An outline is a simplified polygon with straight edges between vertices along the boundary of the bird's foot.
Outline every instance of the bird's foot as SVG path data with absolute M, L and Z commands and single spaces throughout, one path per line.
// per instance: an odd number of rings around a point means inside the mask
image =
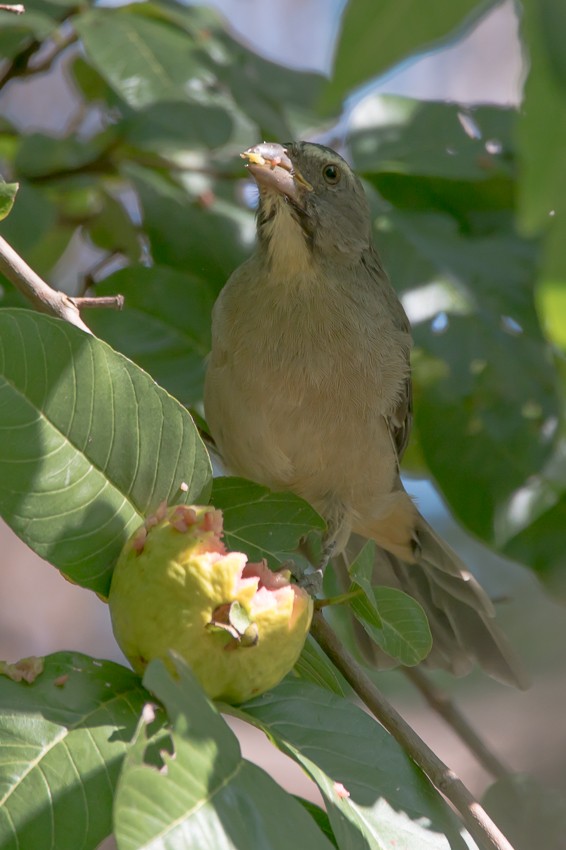
M 325 542 L 323 547 L 321 559 L 318 567 L 318 571 L 323 574 L 325 570 L 333 556 L 336 548 L 336 541 L 333 537 Z
M 297 585 L 307 591 L 311 596 L 315 597 L 322 592 L 322 583 L 323 573 L 321 569 L 315 569 L 309 564 L 307 564 L 303 561 L 297 561 L 289 559 L 281 563 L 279 570 L 289 570 Z

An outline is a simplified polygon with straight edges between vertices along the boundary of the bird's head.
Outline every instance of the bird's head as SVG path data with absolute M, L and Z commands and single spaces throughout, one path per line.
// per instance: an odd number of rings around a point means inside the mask
M 258 214 L 258 233 L 260 241 L 285 240 L 294 242 L 297 250 L 309 251 L 314 259 L 324 258 L 332 262 L 349 264 L 356 261 L 371 243 L 371 228 L 368 202 L 361 183 L 345 160 L 330 148 L 317 144 L 300 141 L 282 145 L 265 142 L 250 148 L 241 155 L 247 160 L 247 167 L 259 187 L 260 203 Z

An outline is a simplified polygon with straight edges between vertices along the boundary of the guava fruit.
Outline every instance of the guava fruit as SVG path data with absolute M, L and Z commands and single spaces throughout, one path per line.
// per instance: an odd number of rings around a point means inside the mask
M 117 642 L 135 670 L 141 674 L 149 662 L 157 657 L 170 664 L 169 651 L 173 650 L 185 659 L 209 696 L 232 703 L 240 703 L 273 687 L 292 669 L 304 645 L 312 617 L 312 599 L 305 590 L 290 582 L 290 571 L 272 572 L 265 563 L 248 563 L 245 553 L 227 551 L 221 539 L 223 524 L 222 512 L 210 506 L 162 506 L 132 536 L 122 550 L 114 571 L 109 597 L 112 625 Z

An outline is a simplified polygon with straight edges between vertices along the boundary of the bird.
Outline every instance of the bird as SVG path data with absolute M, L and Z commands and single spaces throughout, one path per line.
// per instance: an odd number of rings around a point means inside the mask
M 211 350 L 205 376 L 204 408 L 209 430 L 229 471 L 277 491 L 291 491 L 309 502 L 327 522 L 327 549 L 336 565 L 344 569 L 367 539 L 376 542 L 374 581 L 401 588 L 420 602 L 428 616 L 434 645 L 424 664 L 464 675 L 476 662 L 498 680 L 525 688 L 526 679 L 495 619 L 494 604 L 457 554 L 432 530 L 403 486 L 399 466 L 411 432 L 412 402 L 410 358 L 412 343 L 410 324 L 373 243 L 370 207 L 363 185 L 347 162 L 331 148 L 305 140 L 286 143 L 262 142 L 241 154 L 259 190 L 256 249 L 230 276 L 213 307 Z M 364 652 L 383 667 L 383 653 L 366 638 Z

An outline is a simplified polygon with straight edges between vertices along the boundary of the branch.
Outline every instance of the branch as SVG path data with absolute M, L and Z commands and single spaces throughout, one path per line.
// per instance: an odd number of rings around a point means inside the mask
M 512 846 L 458 777 L 436 755 L 419 737 L 381 694 L 378 689 L 357 663 L 351 654 L 344 648 L 336 634 L 326 621 L 320 611 L 315 611 L 311 631 L 313 637 L 346 679 L 360 698 L 384 727 L 398 742 L 409 756 L 425 773 L 438 790 L 443 793 L 459 812 L 469 832 L 481 850 L 513 850 Z
M 434 684 L 422 670 L 416 667 L 406 668 L 402 669 L 405 675 L 419 691 L 431 708 L 439 714 L 467 746 L 482 766 L 495 778 L 503 778 L 509 776 L 511 772 L 486 745 L 473 728 L 458 707 L 452 700 L 447 693 Z
M 8 243 L 0 235 L 0 272 L 34 305 L 37 310 L 62 319 L 79 328 L 88 334 L 92 333 L 80 316 L 80 308 L 102 307 L 106 308 L 121 309 L 124 301 L 123 296 L 119 295 L 105 298 L 73 298 L 62 292 L 53 289 L 34 272 Z
M 88 297 L 76 297 L 72 298 L 73 303 L 81 310 L 84 309 L 96 308 L 113 309 L 119 311 L 123 309 L 125 299 L 123 295 L 119 294 L 114 296 Z
M 26 76 L 46 70 L 44 61 L 38 69 L 30 70 L 29 63 L 33 56 L 43 47 L 46 42 L 36 39 L 32 39 L 22 51 L 12 58 L 0 76 L 0 89 L 12 79 L 19 76 Z M 67 7 L 63 16 L 58 22 L 59 27 L 63 24 L 71 17 L 79 11 L 79 7 Z M 16 10 L 21 7 L 8 4 L 1 4 L 0 8 L 18 14 L 22 13 Z M 61 52 L 56 45 L 49 58 L 49 66 L 56 57 Z M 57 33 L 51 39 L 51 41 L 56 41 Z M 69 45 L 63 43 L 62 49 Z M 23 6 L 21 11 L 26 11 Z

